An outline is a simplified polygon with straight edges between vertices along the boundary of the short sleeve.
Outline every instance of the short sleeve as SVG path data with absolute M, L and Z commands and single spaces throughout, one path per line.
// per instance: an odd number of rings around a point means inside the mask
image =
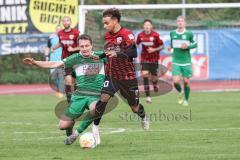
M 171 48 L 173 48 L 172 41 L 172 36 L 173 32 L 171 30 L 170 35 L 170 44 Z
M 160 46 L 163 45 L 163 41 L 161 39 L 159 34 L 156 34 L 156 40 L 157 42 Z
M 137 37 L 136 44 L 139 45 L 141 40 L 140 39 L 140 32 Z
M 126 50 L 129 46 L 134 45 L 135 45 L 135 39 L 134 34 L 130 31 L 129 30 L 125 32 L 124 37 L 124 46 Z
M 194 41 L 194 37 L 193 32 L 190 32 L 190 42 L 192 43 L 196 43 Z
M 73 54 L 70 56 L 62 60 L 63 64 L 64 62 L 64 67 L 67 68 L 71 68 L 75 65 L 80 63 L 80 61 L 78 61 L 78 56 L 79 58 L 78 53 L 74 53 L 76 54 Z

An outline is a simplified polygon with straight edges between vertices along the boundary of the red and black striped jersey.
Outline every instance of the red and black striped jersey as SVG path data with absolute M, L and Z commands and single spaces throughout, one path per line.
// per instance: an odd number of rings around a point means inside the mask
M 146 62 L 155 63 L 159 61 L 160 55 L 159 51 L 153 52 L 154 53 L 149 53 L 147 50 L 149 47 L 156 48 L 162 45 L 163 45 L 163 42 L 160 38 L 160 36 L 157 32 L 153 31 L 149 34 L 147 34 L 143 31 L 138 34 L 136 42 L 138 46 L 141 42 L 142 47 L 141 60 L 141 62 Z
M 76 29 L 72 28 L 69 32 L 66 32 L 64 29 L 58 32 L 59 42 L 61 43 L 62 47 L 62 59 L 63 59 L 70 56 L 70 55 L 74 53 L 75 52 L 70 52 L 68 51 L 68 47 L 70 47 L 70 46 L 74 48 L 78 46 L 78 39 L 80 32 Z
M 131 80 L 136 78 L 134 66 L 132 58 L 127 57 L 129 56 L 123 56 L 119 55 L 116 57 L 108 57 L 107 56 L 108 60 L 105 66 L 106 75 L 108 75 L 116 79 L 121 80 Z M 113 33 L 107 32 L 105 34 L 105 40 L 106 44 L 112 44 L 117 48 L 123 51 L 123 52 L 133 45 L 135 45 L 135 42 L 133 32 L 125 28 L 121 28 L 117 33 Z

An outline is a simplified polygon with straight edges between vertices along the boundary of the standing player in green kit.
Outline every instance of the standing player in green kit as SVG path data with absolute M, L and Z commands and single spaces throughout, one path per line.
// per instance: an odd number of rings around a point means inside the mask
M 177 29 L 172 31 L 171 31 L 170 35 L 171 41 L 171 48 L 168 50 L 172 52 L 172 73 L 174 86 L 179 93 L 178 98 L 178 103 L 183 105 L 184 106 L 189 106 L 188 102 L 190 93 L 190 89 L 189 80 L 191 76 L 192 78 L 192 69 L 191 58 L 190 49 L 196 48 L 198 43 L 194 42 L 194 38 L 193 33 L 185 28 L 185 19 L 183 16 L 179 16 L 178 18 L 177 16 Z M 180 82 L 181 78 L 183 78 L 184 93 L 184 97 L 183 98 L 182 88 Z

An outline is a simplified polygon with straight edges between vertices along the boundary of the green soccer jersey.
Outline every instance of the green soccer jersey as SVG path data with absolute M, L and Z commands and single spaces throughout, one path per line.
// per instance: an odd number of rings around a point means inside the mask
M 175 64 L 182 66 L 189 65 L 191 65 L 191 58 L 190 49 L 195 48 L 197 47 L 197 43 L 194 42 L 194 37 L 192 32 L 188 30 L 185 30 L 181 33 L 177 32 L 177 30 L 173 30 L 175 31 L 171 31 L 170 35 L 171 41 L 171 48 L 173 48 L 172 59 L 172 63 Z M 187 44 L 188 46 L 188 48 L 183 50 L 181 47 L 182 44 Z
M 104 64 L 105 59 L 102 59 L 98 61 L 96 61 L 88 57 L 84 57 L 81 53 L 76 53 L 64 59 L 63 60 L 63 61 L 65 68 L 73 68 L 76 75 L 77 86 L 77 90 L 75 92 L 76 95 L 96 95 L 96 96 L 100 95 L 100 92 L 102 88 L 105 77 Z M 100 55 L 104 52 L 101 51 L 95 51 L 91 54 Z

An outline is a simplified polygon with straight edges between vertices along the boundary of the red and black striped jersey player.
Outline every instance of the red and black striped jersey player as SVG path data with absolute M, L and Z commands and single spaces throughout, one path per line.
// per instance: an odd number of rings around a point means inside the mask
M 79 50 L 78 45 L 78 38 L 80 34 L 80 33 L 77 29 L 73 28 L 71 28 L 71 18 L 67 16 L 64 16 L 62 20 L 62 24 L 64 27 L 64 29 L 63 29 L 58 32 L 59 41 L 60 42 L 51 48 L 53 50 L 54 50 L 60 47 L 62 47 L 62 56 L 61 58 L 63 59 L 68 57 Z M 71 68 L 69 68 L 64 70 L 65 84 L 65 90 L 67 98 L 67 100 L 69 103 L 71 99 L 71 95 L 73 91 L 74 79 L 73 80 L 74 75 L 72 75 L 73 71 Z
M 151 103 L 150 89 L 149 84 L 149 77 L 153 84 L 154 91 L 158 93 L 158 66 L 159 68 L 158 62 L 160 58 L 160 52 L 163 48 L 163 42 L 160 38 L 160 35 L 156 32 L 153 29 L 152 21 L 148 19 L 145 19 L 143 23 L 143 31 L 138 34 L 136 42 L 137 45 L 141 44 L 142 46 L 142 50 L 140 59 L 141 67 L 141 76 L 143 77 L 143 81 L 145 93 L 147 98 L 146 99 L 146 103 Z
M 77 29 L 73 28 L 71 28 L 71 18 L 68 16 L 64 16 L 62 20 L 62 24 L 64 27 L 64 29 L 60 30 L 58 33 L 59 41 L 56 45 L 51 48 L 52 52 L 54 52 L 54 50 L 60 47 L 62 47 L 62 54 L 61 58 L 64 59 L 79 51 L 78 44 L 78 38 L 80 34 L 80 33 Z M 65 91 L 68 103 L 70 103 L 71 99 L 71 97 L 74 91 L 75 79 L 76 76 L 75 76 L 72 68 L 67 68 L 65 69 L 64 70 L 65 89 Z M 66 130 L 66 135 L 69 136 L 72 134 L 72 130 L 71 128 Z
M 111 8 L 107 9 L 103 12 L 102 19 L 103 24 L 106 31 L 105 36 L 105 50 L 104 55 L 100 56 L 100 58 L 106 56 L 108 61 L 105 66 L 106 77 L 101 93 L 101 99 L 97 102 L 95 111 L 96 117 L 101 117 L 107 104 L 109 100 L 116 92 L 120 91 L 121 96 L 125 99 L 131 108 L 134 113 L 141 117 L 141 121 L 143 129 L 149 129 L 149 123 L 145 113 L 143 105 L 139 104 L 139 100 L 138 83 L 136 78 L 134 65 L 132 59 L 137 57 L 137 49 L 134 37 L 133 32 L 128 29 L 121 27 L 120 23 L 121 15 L 120 11 L 115 8 Z M 101 118 L 97 118 L 94 122 L 95 126 L 99 124 Z

